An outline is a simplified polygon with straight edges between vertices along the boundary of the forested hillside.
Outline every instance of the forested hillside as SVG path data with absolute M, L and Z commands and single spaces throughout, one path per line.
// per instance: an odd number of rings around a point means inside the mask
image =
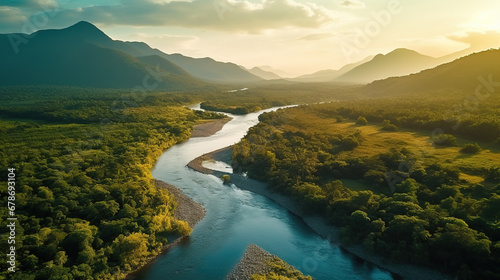
M 380 96 L 410 94 L 429 94 L 433 95 L 440 94 L 439 90 L 450 90 L 462 92 L 466 92 L 470 95 L 480 99 L 488 97 L 499 85 L 498 80 L 500 80 L 500 69 L 498 65 L 500 62 L 500 49 L 491 49 L 489 50 L 476 53 L 461 58 L 449 63 L 443 64 L 431 69 L 425 70 L 419 73 L 401 77 L 394 77 L 373 82 L 365 87 L 364 93 L 369 96 Z M 468 97 L 473 101 L 472 97 Z
M 459 99 L 450 94 L 442 96 L 400 99 L 393 98 L 336 102 L 285 109 L 262 115 L 259 122 L 241 142 L 234 146 L 233 167 L 240 172 L 248 172 L 248 176 L 270 182 L 272 189 L 293 196 L 306 212 L 320 214 L 341 228 L 341 236 L 346 244 L 361 244 L 368 251 L 385 256 L 392 261 L 430 266 L 463 279 L 497 279 L 500 275 L 497 264 L 500 260 L 500 160 L 498 109 L 499 99 L 493 96 L 477 110 L 461 116 L 457 130 L 441 114 Z

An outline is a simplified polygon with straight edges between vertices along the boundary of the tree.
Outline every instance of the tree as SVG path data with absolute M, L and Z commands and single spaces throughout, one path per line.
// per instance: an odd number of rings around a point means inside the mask
M 465 153 L 472 154 L 476 154 L 480 152 L 481 151 L 481 147 L 476 143 L 468 143 L 464 145 L 464 146 L 460 151 L 460 152 Z
M 133 268 L 144 262 L 146 257 L 149 255 L 148 250 L 148 240 L 149 236 L 147 234 L 136 232 L 126 236 L 121 235 L 114 240 L 112 246 L 114 259 L 118 261 L 122 265 L 129 264 Z
M 436 234 L 436 238 L 431 243 L 434 254 L 430 254 L 435 256 L 439 259 L 438 261 L 453 269 L 457 269 L 464 263 L 480 263 L 490 255 L 490 249 L 491 241 L 483 234 L 469 228 L 467 224 L 463 220 L 454 218 L 443 219 L 444 227 Z
M 450 134 L 441 134 L 436 137 L 434 137 L 433 142 L 435 145 L 446 146 L 456 146 L 457 144 L 456 137 Z
M 372 220 L 368 217 L 367 213 L 361 210 L 357 210 L 352 213 L 351 212 L 350 221 L 351 227 L 353 231 L 354 232 L 360 235 L 364 235 L 364 233 L 370 230 L 370 226 L 369 225 L 371 221 Z
M 225 175 L 222 176 L 222 179 L 224 184 L 228 184 L 229 183 L 231 179 L 230 175 L 225 174 Z
M 368 123 L 367 119 L 365 117 L 361 116 L 359 116 L 356 122 L 356 124 L 361 125 L 367 125 Z
M 382 129 L 388 131 L 396 131 L 397 129 L 396 125 L 393 124 L 389 121 L 391 120 L 384 120 L 382 123 Z

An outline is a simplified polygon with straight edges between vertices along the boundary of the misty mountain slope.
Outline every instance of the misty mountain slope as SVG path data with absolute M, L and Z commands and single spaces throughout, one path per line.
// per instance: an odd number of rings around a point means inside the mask
M 254 67 L 250 69 L 244 69 L 252 74 L 257 76 L 263 79 L 268 80 L 283 79 L 279 75 L 270 71 L 267 71 L 262 69 L 258 67 Z
M 161 69 L 168 72 L 179 76 L 188 77 L 192 77 L 192 76 L 179 66 L 164 58 L 158 55 L 151 55 L 147 56 L 135 57 L 138 58 L 136 59 L 142 62 L 156 67 L 157 66 Z
M 331 82 L 333 81 L 342 75 L 350 71 L 356 67 L 369 61 L 374 57 L 370 56 L 357 62 L 345 65 L 337 70 L 327 69 L 318 71 L 314 73 L 303 75 L 289 80 L 300 82 Z
M 441 65 L 431 69 L 425 70 L 419 73 L 401 77 L 394 77 L 377 81 L 365 86 L 364 91 L 368 93 L 388 94 L 393 95 L 417 92 L 429 92 L 444 89 L 452 89 L 462 91 L 469 91 L 472 95 L 479 86 L 482 94 L 486 94 L 488 89 L 493 89 L 500 90 L 500 49 L 493 49 L 472 54 L 458 59 L 452 62 Z
M 434 67 L 439 64 L 439 60 L 408 49 L 397 49 L 385 55 L 381 54 L 377 55 L 371 60 L 363 64 L 358 66 L 337 78 L 336 81 L 340 82 L 361 83 L 368 83 L 375 80 L 384 79 L 389 77 L 402 76 L 418 72 L 422 70 Z
M 255 82 L 262 81 L 262 79 L 244 70 L 239 66 L 233 63 L 218 62 L 211 58 L 194 58 L 185 56 L 181 54 L 172 54 L 163 56 L 181 67 L 193 76 L 203 80 L 222 83 L 228 83 Z

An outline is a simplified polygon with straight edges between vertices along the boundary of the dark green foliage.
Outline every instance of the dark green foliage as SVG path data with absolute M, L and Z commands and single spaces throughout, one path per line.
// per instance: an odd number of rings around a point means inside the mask
M 128 272 L 141 266 L 150 257 L 158 254 L 163 246 L 169 242 L 165 236 L 188 235 L 191 230 L 185 222 L 176 220 L 173 215 L 176 204 L 171 195 L 164 190 L 157 190 L 149 173 L 156 159 L 167 148 L 188 138 L 194 123 L 201 118 L 217 118 L 222 116 L 212 113 L 193 112 L 177 104 L 191 102 L 197 95 L 187 96 L 181 93 L 149 93 L 135 99 L 126 91 L 87 90 L 75 88 L 38 87 L 10 87 L 0 89 L 0 93 L 9 101 L 3 103 L 2 113 L 4 118 L 0 122 L 0 130 L 4 135 L 0 141 L 0 166 L 16 168 L 16 212 L 19 222 L 16 242 L 19 279 L 120 279 Z M 0 279 L 7 274 L 5 253 L 2 257 Z M 3 222 L 0 234 L 5 235 L 7 231 L 5 211 L 0 214 Z M 7 177 L 6 168 L 0 174 L 3 178 Z M 112 107 L 119 101 L 124 107 Z M 7 196 L 2 196 L 2 204 L 6 204 Z M 6 193 L 6 184 L 2 184 L 2 192 Z
M 286 83 L 264 83 L 253 85 L 250 89 L 236 91 L 224 92 L 219 95 L 204 102 L 200 105 L 204 109 L 230 113 L 235 114 L 245 114 L 272 107 L 283 106 L 288 105 L 314 103 L 350 98 L 357 96 L 356 87 L 350 86 L 341 86 L 318 84 L 295 84 L 292 86 Z
M 390 120 L 384 120 L 382 123 L 382 129 L 388 131 L 396 131 L 397 129 L 396 125 L 392 124 L 391 124 Z
M 443 134 L 436 136 L 433 140 L 434 144 L 442 146 L 456 146 L 457 144 L 456 139 L 457 138 L 452 135 L 448 134 Z
M 361 125 L 367 125 L 368 123 L 367 119 L 365 117 L 361 116 L 359 116 L 356 121 L 356 124 Z
M 273 189 L 292 196 L 306 213 L 320 213 L 340 228 L 342 240 L 347 243 L 361 243 L 368 250 L 399 262 L 406 262 L 430 266 L 465 279 L 491 279 L 500 277 L 500 271 L 495 263 L 500 257 L 500 250 L 495 249 L 500 239 L 498 227 L 500 204 L 497 188 L 464 183 L 460 178 L 461 170 L 453 166 L 445 166 L 438 163 L 429 163 L 415 158 L 411 145 L 390 149 L 386 152 L 364 157 L 346 159 L 343 155 L 346 151 L 353 152 L 363 147 L 364 139 L 359 131 L 346 136 L 349 130 L 345 130 L 341 133 L 325 129 L 339 113 L 349 116 L 360 109 L 350 102 L 350 108 L 343 108 L 338 104 L 313 105 L 305 107 L 283 110 L 262 115 L 260 123 L 249 131 L 242 141 L 233 147 L 233 165 L 236 171 L 245 171 L 252 177 L 270 182 Z M 363 178 L 368 182 L 367 190 L 354 191 L 336 179 L 355 179 Z M 494 185 L 499 183 L 498 167 L 491 166 L 487 172 L 478 173 Z M 456 144 L 456 137 L 442 133 L 443 143 Z M 401 181 L 390 185 L 389 174 L 396 174 Z M 345 145 L 355 141 L 362 145 Z M 364 101 L 360 101 L 360 107 L 364 108 Z M 372 101 L 374 108 L 378 103 Z M 392 125 L 388 119 L 385 124 Z
M 314 279 L 310 276 L 305 276 L 298 270 L 277 257 L 272 257 L 267 263 L 270 271 L 265 274 L 257 274 L 251 275 L 251 280 L 310 280 Z
M 462 153 L 473 154 L 479 153 L 481 151 L 481 147 L 476 143 L 468 143 L 464 145 L 464 147 L 460 150 Z
M 382 122 L 386 120 L 400 129 L 407 128 L 420 130 L 442 132 L 480 141 L 492 142 L 500 138 L 500 121 L 498 117 L 500 113 L 500 99 L 499 95 L 491 94 L 487 99 L 478 101 L 479 106 L 477 110 L 467 111 L 463 106 L 464 101 L 473 96 L 474 92 L 469 92 L 457 89 L 458 90 L 442 90 L 411 95 L 364 100 L 358 100 L 338 102 L 332 102 L 328 104 L 311 105 L 315 112 L 321 114 L 325 117 L 336 117 L 341 116 L 355 121 L 361 115 L 370 120 L 371 123 Z

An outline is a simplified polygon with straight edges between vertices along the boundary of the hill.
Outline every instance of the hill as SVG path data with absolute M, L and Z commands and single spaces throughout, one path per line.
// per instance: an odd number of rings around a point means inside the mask
M 327 69 L 318 71 L 314 73 L 303 75 L 289 80 L 300 82 L 329 82 L 333 81 L 344 74 L 350 71 L 356 67 L 361 65 L 371 60 L 374 57 L 370 56 L 355 63 L 348 64 L 344 66 L 337 70 Z
M 440 59 L 433 58 L 408 49 L 397 49 L 385 55 L 381 54 L 377 55 L 371 60 L 354 68 L 336 79 L 339 82 L 362 83 L 368 83 L 377 80 L 397 76 L 402 76 L 418 72 L 425 69 L 436 66 L 440 63 Z
M 493 49 L 472 54 L 458 59 L 452 62 L 441 65 L 431 69 L 425 70 L 419 73 L 402 77 L 393 77 L 371 83 L 364 88 L 364 92 L 375 94 L 375 93 L 394 94 L 417 92 L 421 93 L 426 92 L 433 92 L 443 89 L 450 89 L 474 92 L 478 86 L 482 86 L 484 90 L 494 89 L 497 85 L 496 81 L 500 80 L 500 69 L 498 66 L 500 63 L 500 49 Z
M 247 71 L 254 75 L 255 75 L 263 79 L 268 80 L 283 79 L 279 75 L 271 71 L 267 71 L 262 69 L 258 67 L 254 67 L 250 69 L 245 70 Z
M 185 56 L 181 54 L 158 54 L 178 65 L 195 77 L 208 81 L 222 83 L 241 83 L 262 81 L 262 79 L 244 70 L 239 66 L 233 63 L 227 62 L 226 63 L 217 61 L 211 58 L 194 58 Z
M 163 70 L 177 75 L 186 77 L 190 76 L 192 76 L 183 69 L 177 65 L 166 59 L 160 56 L 156 55 L 148 55 L 150 56 L 145 56 L 137 57 L 137 61 L 138 60 L 144 63 L 156 66 Z

